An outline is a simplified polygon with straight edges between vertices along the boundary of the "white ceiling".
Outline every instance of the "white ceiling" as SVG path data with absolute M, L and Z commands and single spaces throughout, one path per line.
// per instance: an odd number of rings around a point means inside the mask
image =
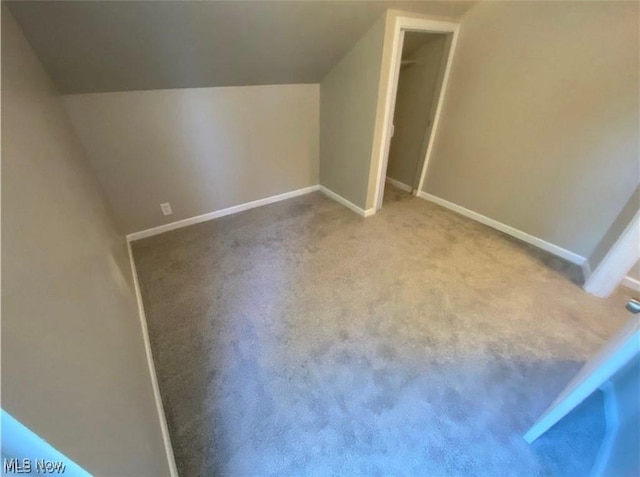
M 476 2 L 458 1 L 262 1 L 17 1 L 7 2 L 12 13 L 62 94 L 97 92 L 215 86 L 300 83 L 317 83 L 388 8 L 459 18 Z

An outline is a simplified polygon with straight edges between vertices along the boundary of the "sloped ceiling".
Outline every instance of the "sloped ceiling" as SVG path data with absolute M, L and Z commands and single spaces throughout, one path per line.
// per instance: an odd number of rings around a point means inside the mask
M 402 51 L 402 60 L 410 56 L 426 43 L 434 40 L 443 35 L 443 34 L 432 33 L 418 32 L 406 32 L 404 36 L 403 46 Z
M 203 1 L 15 1 L 6 3 L 62 94 L 216 86 L 301 83 L 319 83 L 331 68 L 388 8 L 418 12 L 435 16 L 459 18 L 476 2 L 448 1 Z

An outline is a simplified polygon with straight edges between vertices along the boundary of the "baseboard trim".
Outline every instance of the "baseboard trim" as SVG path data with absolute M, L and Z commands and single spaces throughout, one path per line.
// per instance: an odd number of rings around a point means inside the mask
M 640 281 L 629 276 L 627 276 L 622 280 L 622 285 L 633 290 L 640 292 Z
M 320 185 L 319 190 L 324 194 L 330 198 L 343 205 L 359 215 L 363 217 L 368 217 L 375 214 L 375 209 L 371 208 L 366 210 L 359 207 L 343 197 L 333 191 L 329 189 L 324 186 Z
M 473 211 L 430 194 L 420 191 L 418 194 L 419 197 L 451 210 L 516 238 L 582 267 L 583 272 L 590 272 L 588 260 L 584 257 L 575 253 L 541 239 Z
M 241 212 L 266 205 L 307 194 L 319 190 L 320 186 L 316 185 L 307 187 L 265 198 L 245 203 L 219 210 L 188 218 L 126 235 L 127 241 L 130 242 L 153 236 L 192 225 Z
M 167 461 L 171 477 L 178 477 L 178 473 L 163 405 L 159 388 L 151 347 L 148 331 L 147 321 L 138 280 L 137 272 L 132 250 L 131 243 L 127 242 L 128 252 L 139 316 L 150 376 L 154 398 L 160 424 Z
M 414 190 L 412 187 L 402 182 L 392 178 L 388 176 L 386 176 L 385 181 L 391 185 L 410 193 Z

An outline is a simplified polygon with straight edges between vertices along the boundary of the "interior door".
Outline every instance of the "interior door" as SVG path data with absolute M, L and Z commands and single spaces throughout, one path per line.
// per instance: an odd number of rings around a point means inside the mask
M 592 393 L 608 381 L 619 370 L 632 360 L 640 351 L 640 314 L 640 302 L 631 299 L 627 307 L 633 314 L 618 333 L 606 343 L 592 359 L 588 361 L 532 427 L 525 433 L 524 438 L 529 443 L 534 441 L 566 415 Z

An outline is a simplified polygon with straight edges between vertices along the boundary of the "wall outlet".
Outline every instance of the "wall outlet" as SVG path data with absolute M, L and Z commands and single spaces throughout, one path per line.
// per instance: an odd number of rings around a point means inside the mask
M 166 202 L 167 203 L 161 203 L 160 206 L 162 212 L 164 216 L 167 216 L 172 214 L 172 209 L 170 203 Z

